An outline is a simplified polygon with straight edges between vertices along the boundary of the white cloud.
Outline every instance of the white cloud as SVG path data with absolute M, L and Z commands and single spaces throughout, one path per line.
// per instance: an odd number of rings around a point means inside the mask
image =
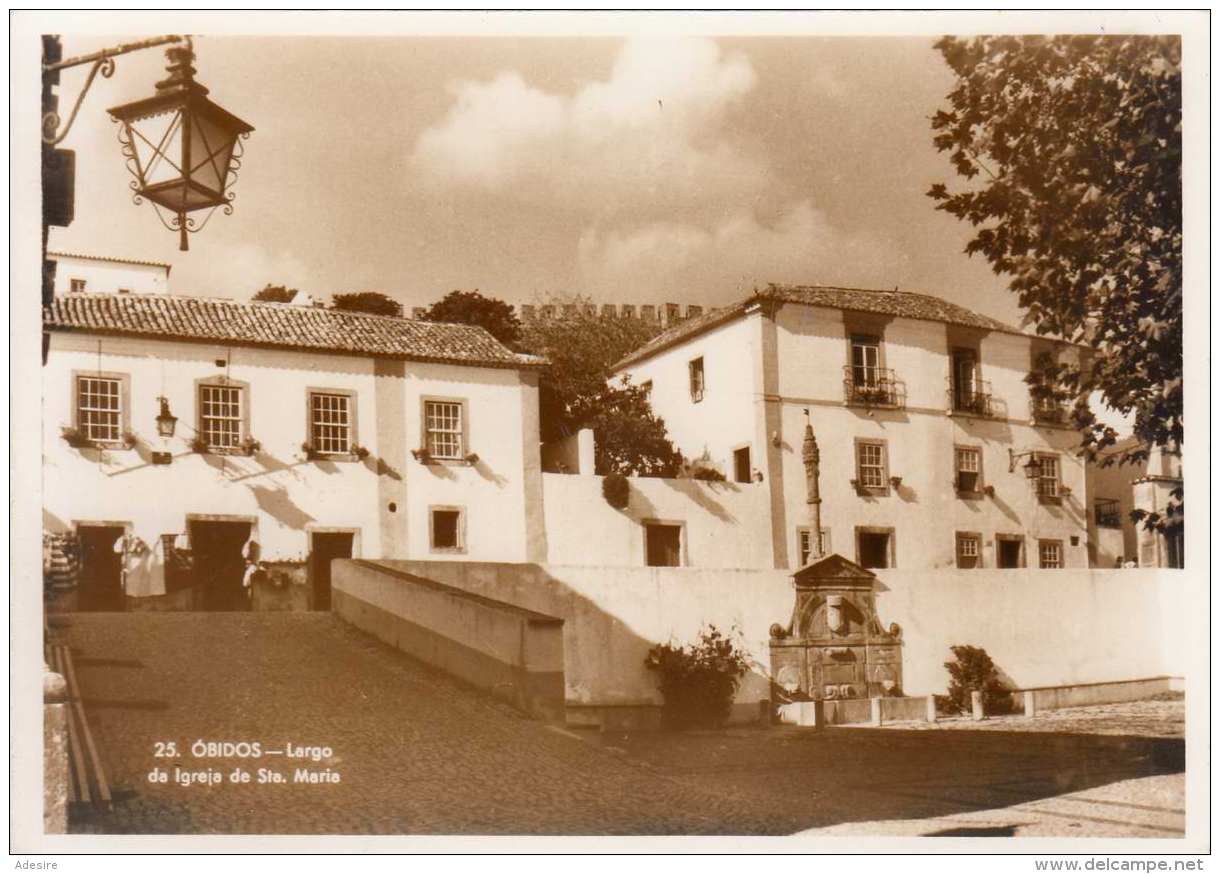
M 722 303 L 765 282 L 881 285 L 892 281 L 896 265 L 881 242 L 868 235 L 851 235 L 834 228 L 809 200 L 796 202 L 772 223 L 764 224 L 748 211 L 735 212 L 706 228 L 687 223 L 655 222 L 628 230 L 585 232 L 579 242 L 579 271 L 585 291 L 613 295 L 633 300 L 668 295 L 670 300 Z
M 412 173 L 440 185 L 463 186 L 486 192 L 511 193 L 513 197 L 601 217 L 644 211 L 655 214 L 755 195 L 766 182 L 766 168 L 754 157 L 729 144 L 724 136 L 727 111 L 755 86 L 756 76 L 748 60 L 737 54 L 724 55 L 712 40 L 631 40 L 624 45 L 607 80 L 588 83 L 571 96 L 552 94 L 531 86 L 516 72 L 506 72 L 487 82 L 460 81 L 450 86 L 456 99 L 445 118 L 419 136 L 412 158 Z

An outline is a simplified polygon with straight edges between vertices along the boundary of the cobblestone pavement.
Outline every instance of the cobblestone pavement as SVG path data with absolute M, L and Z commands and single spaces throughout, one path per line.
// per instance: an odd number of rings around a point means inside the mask
M 464 687 L 325 614 L 287 613 L 179 614 L 72 614 L 56 633 L 72 646 L 86 707 L 117 799 L 109 815 L 74 811 L 72 829 L 77 832 L 262 834 L 790 834 L 821 829 L 894 834 L 981 828 L 986 833 L 1173 836 L 1182 832 L 1182 739 L 1134 733 L 1102 735 L 1082 723 L 1035 720 L 1011 731 L 997 722 L 979 730 L 745 728 L 706 733 L 609 735 L 551 729 Z M 284 750 L 288 744 L 332 747 L 328 760 L 194 758 L 189 751 L 193 741 L 259 741 L 265 749 Z M 173 782 L 175 765 L 185 771 L 248 769 L 252 783 L 185 786 Z M 340 774 L 340 783 L 292 783 L 296 767 Z M 285 774 L 285 784 L 255 783 L 259 767 Z M 156 758 L 155 743 L 176 743 L 177 757 Z M 159 764 L 171 775 L 168 783 L 150 783 L 146 776 Z M 1162 722 L 1173 722 L 1173 702 L 1168 703 Z

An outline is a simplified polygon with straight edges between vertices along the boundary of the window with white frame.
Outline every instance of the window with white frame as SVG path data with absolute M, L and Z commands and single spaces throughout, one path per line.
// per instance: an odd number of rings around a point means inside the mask
M 431 457 L 441 459 L 463 459 L 464 432 L 463 407 L 462 401 L 437 401 L 429 400 L 424 403 L 426 449 Z
M 199 387 L 200 411 L 200 435 L 209 448 L 232 449 L 241 447 L 243 437 L 243 388 L 239 386 L 217 385 L 204 385 Z
M 1058 569 L 1063 567 L 1063 545 L 1061 540 L 1039 540 L 1039 569 Z
M 855 335 L 851 336 L 852 378 L 855 387 L 876 387 L 879 381 L 880 357 L 880 341 L 876 336 Z
M 118 442 L 121 438 L 122 404 L 121 379 L 96 376 L 79 376 L 77 383 L 77 418 L 80 434 L 87 440 L 101 442 Z
M 857 480 L 859 488 L 876 489 L 883 489 L 887 486 L 885 451 L 885 444 L 877 442 L 858 442 L 856 446 L 857 454 Z
M 1061 492 L 1060 465 L 1058 456 L 1052 455 L 1039 455 L 1038 459 L 1037 494 L 1041 497 L 1058 497 Z
M 956 491 L 963 493 L 975 493 L 981 491 L 981 449 L 974 447 L 955 447 L 956 478 Z
M 349 394 L 322 392 L 310 392 L 310 441 L 314 452 L 322 454 L 345 454 L 350 452 L 353 444 L 351 398 Z
M 978 533 L 957 532 L 956 537 L 956 562 L 958 568 L 977 568 L 982 567 L 981 537 Z
M 799 527 L 798 532 L 799 563 L 802 568 L 813 558 L 812 548 L 812 527 Z M 826 556 L 830 551 L 830 530 L 822 527 L 819 540 L 820 546 L 819 553 Z

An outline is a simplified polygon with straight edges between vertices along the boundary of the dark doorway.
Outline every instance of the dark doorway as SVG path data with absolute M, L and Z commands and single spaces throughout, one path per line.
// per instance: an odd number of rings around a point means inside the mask
M 737 483 L 747 483 L 751 482 L 752 471 L 749 447 L 743 447 L 733 451 L 734 469 L 734 478 Z
M 865 568 L 888 568 L 890 564 L 890 533 L 867 532 L 861 531 L 858 535 L 858 544 L 860 559 L 859 564 Z
M 653 523 L 646 525 L 645 532 L 647 565 L 655 567 L 675 567 L 680 566 L 681 544 L 681 525 Z
M 245 565 L 242 549 L 250 535 L 251 523 L 232 521 L 190 520 L 189 527 L 195 584 L 203 592 L 203 608 L 209 611 L 240 611 L 250 609 L 251 599 L 242 585 Z
M 353 553 L 353 542 L 354 536 L 352 532 L 313 532 L 311 536 L 312 545 L 309 572 L 312 584 L 312 605 L 314 610 L 331 610 L 332 560 L 338 558 L 351 558 Z
M 1009 538 L 997 538 L 996 544 L 997 548 L 997 567 L 1003 569 L 1013 569 L 1021 567 L 1021 540 Z
M 118 526 L 82 525 L 78 527 L 81 550 L 81 565 L 79 581 L 78 608 L 83 611 L 123 611 L 125 607 L 125 595 L 122 585 L 122 554 L 115 551 L 115 543 L 125 534 L 125 528 Z

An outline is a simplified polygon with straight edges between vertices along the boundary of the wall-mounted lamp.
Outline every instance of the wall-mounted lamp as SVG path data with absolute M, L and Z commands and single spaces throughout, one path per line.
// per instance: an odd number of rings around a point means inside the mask
M 176 429 L 177 417 L 172 414 L 167 398 L 161 396 L 157 398 L 159 405 L 159 413 L 155 420 L 158 435 L 165 440 L 173 437 Z M 172 454 L 165 450 L 152 452 L 152 463 L 164 465 L 172 463 Z
M 1038 458 L 1036 450 L 1015 453 L 1010 447 L 1009 451 L 1009 472 L 1011 473 L 1015 471 L 1017 461 L 1024 457 L 1028 457 L 1028 461 L 1022 466 L 1027 479 L 1034 479 L 1038 477 L 1041 471 L 1041 464 Z

